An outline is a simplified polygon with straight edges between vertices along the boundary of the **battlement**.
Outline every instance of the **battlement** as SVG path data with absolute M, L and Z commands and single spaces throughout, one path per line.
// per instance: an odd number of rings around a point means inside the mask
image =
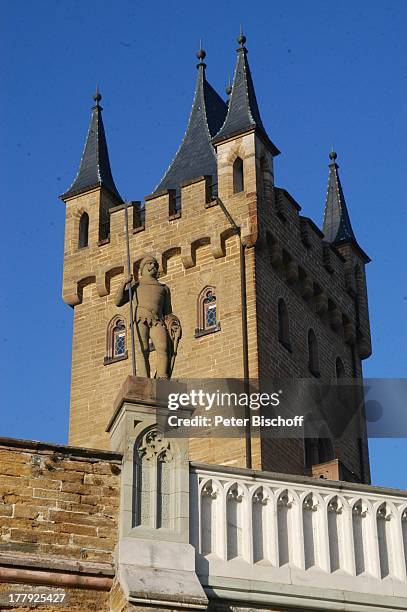
M 181 186 L 181 209 L 173 211 L 174 194 L 171 190 L 154 193 L 145 198 L 144 218 L 140 224 L 138 203 L 134 203 L 129 209 L 130 247 L 134 274 L 137 279 L 139 263 L 146 253 L 154 254 L 160 263 L 160 274 L 166 274 L 168 260 L 176 255 L 180 255 L 184 270 L 196 266 L 196 252 L 201 246 L 208 245 L 212 258 L 217 259 L 226 255 L 225 242 L 235 232 L 218 203 L 217 197 L 211 197 L 210 177 L 202 176 Z M 112 276 L 124 273 L 126 252 L 125 243 L 125 206 L 121 205 L 110 208 L 110 227 L 107 239 L 100 241 L 96 231 L 90 232 L 88 246 L 80 248 L 78 240 L 75 246 L 74 234 L 76 227 L 74 212 L 68 212 L 72 208 L 79 207 L 79 215 L 88 210 L 85 203 L 79 202 L 79 198 L 73 198 L 67 203 L 67 223 L 65 245 L 65 260 L 63 298 L 65 302 L 72 306 L 80 304 L 83 298 L 83 288 L 93 282 L 96 286 L 99 297 L 104 297 L 110 293 L 109 287 Z M 244 194 L 237 194 L 230 203 L 230 209 L 235 221 L 242 229 L 242 239 L 249 238 L 251 229 L 248 219 L 248 212 Z M 83 197 L 89 198 L 90 193 Z

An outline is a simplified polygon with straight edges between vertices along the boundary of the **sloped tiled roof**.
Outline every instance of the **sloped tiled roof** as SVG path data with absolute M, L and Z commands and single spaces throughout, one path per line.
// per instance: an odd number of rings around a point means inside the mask
M 96 103 L 92 109 L 92 115 L 88 131 L 84 149 L 77 175 L 70 188 L 61 196 L 62 200 L 85 192 L 95 187 L 102 186 L 108 190 L 119 202 L 123 201 L 116 187 L 112 176 L 105 133 L 101 111 L 103 110 L 99 103 L 102 96 L 98 91 L 94 97 Z
M 250 69 L 247 58 L 247 49 L 243 46 L 246 39 L 242 33 L 238 40 L 241 45 L 237 50 L 237 59 L 232 89 L 226 118 L 221 128 L 213 140 L 214 144 L 231 137 L 247 131 L 254 128 L 263 138 L 268 144 L 273 155 L 278 155 L 280 152 L 267 135 L 260 114 Z
M 352 226 L 343 191 L 338 171 L 339 167 L 336 161 L 337 155 L 333 150 L 328 157 L 330 157 L 328 187 L 325 206 L 323 224 L 323 232 L 326 240 L 331 243 L 336 244 L 347 242 L 353 242 L 368 260 L 369 259 L 359 246 L 356 239 Z
M 192 108 L 184 137 L 180 146 L 173 160 L 161 181 L 156 187 L 156 191 L 167 189 L 174 189 L 178 190 L 182 182 L 204 175 L 211 175 L 213 183 L 217 183 L 217 167 L 215 151 L 211 142 L 211 138 L 219 129 L 225 118 L 227 110 L 227 105 L 208 82 L 205 73 L 206 65 L 202 61 L 197 66 L 198 72 Z

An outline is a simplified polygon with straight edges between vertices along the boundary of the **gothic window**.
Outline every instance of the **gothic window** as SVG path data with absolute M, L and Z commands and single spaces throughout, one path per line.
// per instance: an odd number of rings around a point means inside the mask
M 236 193 L 243 192 L 244 188 L 243 160 L 238 156 L 233 163 L 233 192 Z
M 89 215 L 85 212 L 84 211 L 80 218 L 79 227 L 79 248 L 83 248 L 88 246 L 89 219 Z
M 213 331 L 217 331 L 220 329 L 220 325 L 218 321 L 217 304 L 216 292 L 214 287 L 206 287 L 200 294 L 198 298 L 197 311 L 197 320 L 196 337 Z
M 161 528 L 169 528 L 174 514 L 174 457 L 173 446 L 157 429 L 153 428 L 142 433 L 135 444 L 134 453 L 134 488 L 132 526 L 156 529 Z
M 113 329 L 113 357 L 116 357 L 124 355 L 125 351 L 126 332 L 124 323 L 122 321 L 118 321 Z
M 288 310 L 285 302 L 282 298 L 278 302 L 278 338 L 280 342 L 284 347 L 291 351 L 290 339 L 289 320 Z
M 309 370 L 314 376 L 318 377 L 320 376 L 319 365 L 319 359 L 317 339 L 314 332 L 311 328 L 308 333 L 308 364 Z
M 203 301 L 204 313 L 204 325 L 205 329 L 216 326 L 216 297 L 212 291 L 208 291 Z
M 114 317 L 108 326 L 107 335 L 107 353 L 104 362 L 106 364 L 123 359 L 127 358 L 126 324 L 120 317 Z

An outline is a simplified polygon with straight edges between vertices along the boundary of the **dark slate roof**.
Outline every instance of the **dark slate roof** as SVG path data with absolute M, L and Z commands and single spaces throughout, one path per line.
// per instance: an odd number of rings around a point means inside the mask
M 329 167 L 329 175 L 328 186 L 323 223 L 323 232 L 326 240 L 334 244 L 349 242 L 353 243 L 363 254 L 365 258 L 369 259 L 359 246 L 356 239 L 351 223 L 338 171 L 339 166 L 336 162 L 337 155 L 333 150 L 329 156 L 331 160 Z
M 267 134 L 260 115 L 251 73 L 247 58 L 247 50 L 244 46 L 245 38 L 241 36 L 238 40 L 243 42 L 237 50 L 237 59 L 231 95 L 228 106 L 228 112 L 225 121 L 213 140 L 214 144 L 231 137 L 247 131 L 254 128 L 263 138 L 269 146 L 271 151 L 274 156 L 279 154 L 280 152 L 270 139 Z
M 175 189 L 179 191 L 181 183 L 203 175 L 211 175 L 213 184 L 217 182 L 217 167 L 215 151 L 211 142 L 211 138 L 219 129 L 225 118 L 227 110 L 227 105 L 208 82 L 205 75 L 206 65 L 202 62 L 197 65 L 198 72 L 192 108 L 184 137 L 175 157 L 155 190 L 160 191 L 166 189 Z
M 84 149 L 77 175 L 70 188 L 60 197 L 63 199 L 85 192 L 95 187 L 102 186 L 108 190 L 115 198 L 119 203 L 124 202 L 117 190 L 112 176 L 105 133 L 101 111 L 103 110 L 99 103 L 101 96 L 98 91 L 94 97 L 96 103 L 92 110 L 92 115 L 88 131 Z

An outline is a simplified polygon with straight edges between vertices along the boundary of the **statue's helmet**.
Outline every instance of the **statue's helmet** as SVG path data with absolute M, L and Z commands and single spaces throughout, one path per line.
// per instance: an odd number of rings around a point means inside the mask
M 157 270 L 158 270 L 159 266 L 157 259 L 153 256 L 147 256 L 142 259 L 139 267 L 139 271 L 141 275 L 143 274 L 143 270 L 145 266 L 149 263 L 153 262 Z

